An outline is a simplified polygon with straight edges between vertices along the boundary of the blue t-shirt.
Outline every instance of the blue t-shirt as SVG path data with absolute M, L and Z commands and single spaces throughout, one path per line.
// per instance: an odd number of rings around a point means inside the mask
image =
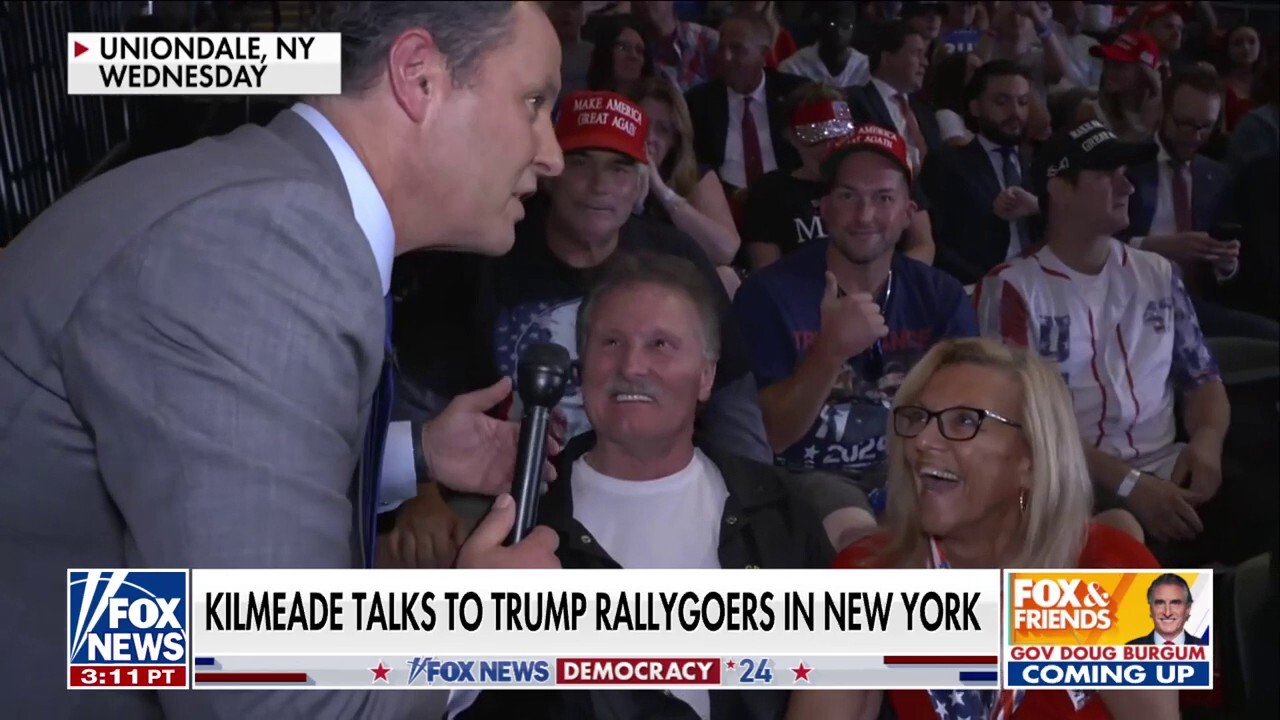
M 886 455 L 888 415 L 893 396 L 909 369 L 941 338 L 979 336 L 976 314 L 960 282 L 945 273 L 904 255 L 895 254 L 891 267 L 891 286 L 885 311 L 889 334 L 875 347 L 848 360 L 828 399 L 805 437 L 774 458 L 778 464 L 797 469 L 814 468 L 855 475 L 881 463 Z M 820 308 L 825 288 L 828 240 L 810 243 L 749 277 L 734 297 L 734 312 L 745 339 L 752 368 L 761 389 L 790 376 L 820 330 Z

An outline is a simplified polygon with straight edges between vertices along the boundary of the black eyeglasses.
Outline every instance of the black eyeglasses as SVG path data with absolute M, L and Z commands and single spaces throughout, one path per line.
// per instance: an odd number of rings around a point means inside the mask
M 985 409 L 962 406 L 951 407 L 936 412 L 917 406 L 904 406 L 894 409 L 894 433 L 903 438 L 914 438 L 924 431 L 931 420 L 937 418 L 940 433 L 946 439 L 959 442 L 972 440 L 979 432 L 985 419 L 989 418 L 1014 428 L 1022 428 L 1021 424 Z

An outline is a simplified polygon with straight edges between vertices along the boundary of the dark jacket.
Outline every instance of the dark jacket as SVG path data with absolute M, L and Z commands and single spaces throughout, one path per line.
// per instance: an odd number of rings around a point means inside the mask
M 729 110 L 728 89 L 723 80 L 713 80 L 690 89 L 685 96 L 693 127 L 693 140 L 695 155 L 700 164 L 718 170 L 724 163 L 725 146 L 728 135 Z M 809 82 L 806 78 L 771 70 L 765 70 L 765 91 L 771 138 L 778 169 L 788 171 L 798 168 L 801 164 L 799 156 L 785 136 L 790 121 L 785 116 L 785 102 L 788 95 L 797 88 Z
M 888 108 L 879 92 L 873 83 L 869 81 L 864 85 L 847 88 L 846 92 L 851 114 L 855 121 L 872 123 L 897 132 Z M 909 104 L 916 118 L 929 154 L 944 146 L 934 108 L 922 99 L 919 93 L 912 93 L 909 98 Z
M 1001 182 L 982 143 L 976 137 L 966 145 L 959 147 L 943 147 L 927 156 L 921 174 L 924 195 L 931 199 L 929 211 L 936 247 L 935 266 L 954 276 L 964 284 L 978 283 L 989 271 L 1007 260 L 1010 240 L 1010 224 L 995 215 L 993 209 L 995 199 L 1001 191 Z M 1042 224 L 1038 215 L 1027 219 L 1027 227 L 1033 243 L 1040 238 Z M 1029 151 L 1023 150 L 1020 155 L 1024 188 L 1030 178 Z
M 700 448 L 722 473 L 728 493 L 721 521 L 719 553 L 721 568 L 793 568 L 831 568 L 834 554 L 817 513 L 788 486 L 785 472 L 702 444 Z M 457 720 L 665 720 L 699 720 L 690 706 L 660 690 L 541 691 L 484 691 L 469 709 L 457 715 Z M 565 569 L 619 569 L 618 565 L 573 515 L 571 470 L 573 463 L 595 444 L 594 433 L 587 433 L 570 442 L 558 459 L 558 477 L 540 503 L 538 521 L 556 531 L 561 538 L 557 554 Z M 781 690 L 711 690 L 711 720 L 777 720 L 784 716 L 788 692 Z M 655 518 L 636 518 L 641 522 L 661 522 Z
M 1230 208 L 1231 175 L 1226 165 L 1198 154 L 1190 162 L 1191 188 L 1191 207 L 1192 231 L 1211 232 L 1220 221 L 1228 219 Z M 1116 236 L 1123 241 L 1149 235 L 1157 207 L 1159 188 L 1159 163 L 1155 162 L 1129 167 L 1127 175 L 1134 189 L 1129 199 L 1129 226 Z M 1210 289 L 1214 284 L 1210 264 L 1202 262 L 1190 270 L 1200 276 L 1197 284 Z M 1183 268 L 1184 275 L 1188 268 Z

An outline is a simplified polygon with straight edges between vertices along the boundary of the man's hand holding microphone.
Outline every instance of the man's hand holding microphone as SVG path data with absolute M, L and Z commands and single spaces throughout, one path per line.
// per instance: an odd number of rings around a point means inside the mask
M 460 568 L 532 568 L 561 567 L 555 555 L 559 537 L 547 527 L 533 527 L 538 497 L 557 472 L 547 457 L 557 455 L 564 444 L 565 422 L 553 409 L 563 395 L 570 371 L 568 351 L 555 344 L 537 344 L 527 349 L 520 359 L 518 373 L 524 415 L 520 424 L 494 418 L 486 413 L 509 397 L 512 383 L 507 377 L 487 388 L 456 397 L 441 414 L 423 427 L 423 449 L 432 481 L 459 492 L 499 495 L 490 510 L 463 543 L 462 520 L 447 504 L 437 488 L 424 488 L 418 497 L 406 502 L 387 543 L 392 562 L 401 567 L 449 567 L 454 557 Z

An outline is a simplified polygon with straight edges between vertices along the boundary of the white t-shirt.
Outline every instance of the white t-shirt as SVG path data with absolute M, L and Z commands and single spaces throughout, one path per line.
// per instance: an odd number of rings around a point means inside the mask
M 867 56 L 852 49 L 844 67 L 838 76 L 833 76 L 818 52 L 818 46 L 814 44 L 801 49 L 780 64 L 779 71 L 792 74 L 839 88 L 845 88 L 864 85 L 870 80 L 869 61 Z
M 573 514 L 605 551 L 624 568 L 696 568 L 719 569 L 719 530 L 728 493 L 720 470 L 700 451 L 696 450 L 689 466 L 672 475 L 648 481 L 625 480 L 606 476 L 593 469 L 585 457 L 576 461 L 572 469 Z M 673 689 L 669 693 L 690 705 L 703 720 L 710 719 L 710 698 L 706 690 Z
M 586 457 L 577 460 L 572 467 L 573 514 L 608 554 L 623 568 L 720 568 L 718 553 L 720 522 L 728 493 L 720 470 L 700 451 L 696 450 L 688 466 L 671 476 L 646 481 L 623 480 L 606 476 L 591 467 Z
M 966 136 L 969 132 L 964 120 L 961 116 L 954 111 L 947 109 L 940 109 L 935 112 L 935 117 L 938 122 L 941 138 L 945 142 L 957 138 Z
M 572 468 L 573 515 L 590 533 L 595 540 L 621 567 L 655 569 L 688 568 L 719 569 L 719 531 L 728 493 L 722 474 L 711 460 L 697 449 L 687 467 L 672 475 L 648 481 L 624 480 L 603 475 L 590 466 L 585 457 L 576 461 Z M 704 720 L 709 720 L 711 713 L 709 691 L 677 689 L 668 691 L 671 695 L 685 702 Z M 450 693 L 446 717 L 451 718 L 473 703 L 480 690 L 455 690 Z

